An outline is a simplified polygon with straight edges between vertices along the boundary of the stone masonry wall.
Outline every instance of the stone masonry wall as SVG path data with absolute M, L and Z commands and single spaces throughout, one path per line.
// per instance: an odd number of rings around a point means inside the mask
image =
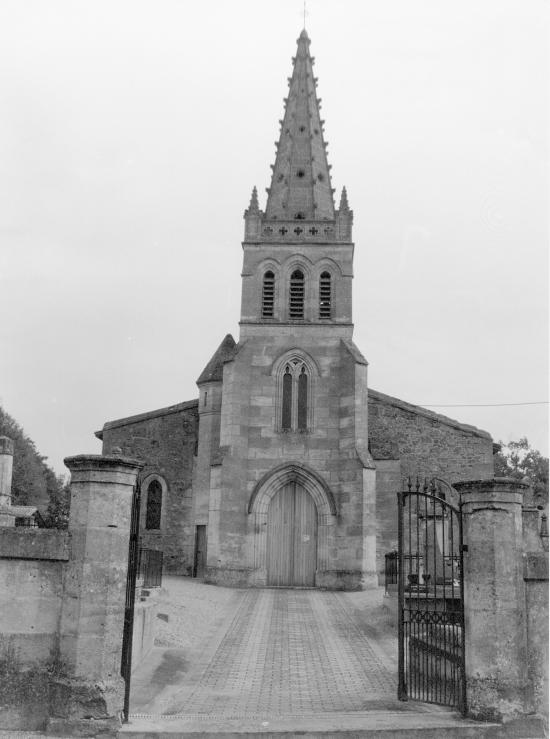
M 357 388 L 356 375 L 363 366 L 343 339 L 348 339 L 343 329 L 324 326 L 318 337 L 308 326 L 280 326 L 276 332 L 258 327 L 255 335 L 251 328 L 234 361 L 224 365 L 221 442 L 224 463 L 212 479 L 208 550 L 208 579 L 226 583 L 231 576 L 238 585 L 247 583 L 255 566 L 258 533 L 247 508 L 252 493 L 259 481 L 281 465 L 296 462 L 306 466 L 322 477 L 334 496 L 337 513 L 327 533 L 326 560 L 321 567 L 323 578 L 331 577 L 330 587 L 337 586 L 337 578 L 347 587 L 359 587 L 362 579 L 365 539 L 363 515 L 363 465 L 356 450 L 358 436 L 366 438 L 366 418 L 356 402 Z M 280 409 L 277 405 L 277 378 L 274 374 L 281 358 L 297 347 L 311 358 L 313 423 L 308 433 L 291 432 L 283 433 L 277 427 Z
M 383 572 L 385 553 L 397 548 L 397 512 L 396 493 L 401 487 L 406 476 L 438 476 L 452 483 L 460 481 L 491 478 L 494 472 L 492 439 L 488 433 L 369 389 L 369 446 L 377 468 L 377 557 L 379 574 Z
M 194 525 L 192 519 L 192 474 L 198 427 L 197 401 L 193 400 L 160 410 L 107 423 L 100 434 L 103 440 L 103 454 L 112 454 L 117 448 L 125 455 L 143 460 L 145 464 L 141 477 L 145 480 L 149 474 L 156 473 L 166 481 L 167 490 L 162 502 L 163 510 L 160 531 L 142 529 L 140 535 L 141 546 L 164 551 L 164 572 L 172 574 L 192 575 L 194 548 Z M 142 488 L 142 523 L 146 504 L 146 490 Z
M 41 728 L 47 719 L 49 711 L 48 675 L 59 667 L 59 633 L 63 588 L 63 567 L 69 556 L 69 536 L 67 532 L 47 529 L 22 529 L 3 527 L 0 531 L 0 591 L 3 597 L 0 611 L 0 728 L 35 730 Z

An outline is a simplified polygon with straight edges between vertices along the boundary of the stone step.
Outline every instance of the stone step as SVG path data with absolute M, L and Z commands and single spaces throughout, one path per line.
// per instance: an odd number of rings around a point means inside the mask
M 119 739 L 154 739 L 173 739 L 177 736 L 183 739 L 241 739 L 245 737 L 259 737 L 263 739 L 277 739 L 281 737 L 304 737 L 311 739 L 405 739 L 543 739 L 545 735 L 543 723 L 538 717 L 528 718 L 505 725 L 478 722 L 462 718 L 446 709 L 431 707 L 423 711 L 371 711 L 364 713 L 330 713 L 314 716 L 292 716 L 260 719 L 262 717 L 223 718 L 188 716 L 163 716 L 131 717 L 129 723 L 124 725 L 118 734 Z

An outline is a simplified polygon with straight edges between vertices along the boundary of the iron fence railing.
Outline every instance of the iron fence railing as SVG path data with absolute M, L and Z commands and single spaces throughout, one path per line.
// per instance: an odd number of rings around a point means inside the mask
M 466 707 L 463 566 L 463 541 L 461 508 L 448 502 L 435 483 L 413 483 L 410 479 L 398 494 L 398 677 L 398 699 L 403 700 L 414 700 L 456 707 L 464 714 Z
M 425 559 L 422 554 L 403 554 L 404 580 L 404 591 L 428 591 L 433 590 L 435 584 L 432 580 L 431 575 L 425 572 Z M 399 560 L 397 551 L 385 553 L 385 592 L 392 590 L 390 586 L 399 584 Z M 460 556 L 456 554 L 447 554 L 442 557 L 442 570 L 441 574 L 445 576 L 448 583 L 456 582 L 460 576 Z
M 138 578 L 143 581 L 143 587 L 160 587 L 162 582 L 163 551 L 144 548 L 140 548 L 139 555 Z

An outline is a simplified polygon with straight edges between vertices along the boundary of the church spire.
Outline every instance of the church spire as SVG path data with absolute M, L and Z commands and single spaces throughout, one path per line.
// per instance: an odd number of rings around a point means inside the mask
M 296 221 L 332 221 L 336 217 L 330 178 L 330 168 L 327 162 L 326 147 L 323 137 L 323 122 L 320 117 L 321 100 L 316 95 L 316 79 L 313 74 L 314 59 L 309 52 L 310 39 L 304 27 L 297 41 L 297 52 L 293 60 L 293 72 L 289 82 L 289 92 L 284 101 L 285 109 L 279 140 L 276 144 L 276 156 L 265 214 L 267 221 L 275 220 Z

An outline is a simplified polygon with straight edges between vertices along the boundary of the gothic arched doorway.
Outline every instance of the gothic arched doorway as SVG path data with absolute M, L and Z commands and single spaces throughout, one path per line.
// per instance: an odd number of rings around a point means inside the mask
M 296 481 L 290 481 L 281 487 L 270 500 L 267 515 L 267 585 L 278 586 L 314 586 L 317 566 L 317 508 L 314 500 L 304 487 Z

